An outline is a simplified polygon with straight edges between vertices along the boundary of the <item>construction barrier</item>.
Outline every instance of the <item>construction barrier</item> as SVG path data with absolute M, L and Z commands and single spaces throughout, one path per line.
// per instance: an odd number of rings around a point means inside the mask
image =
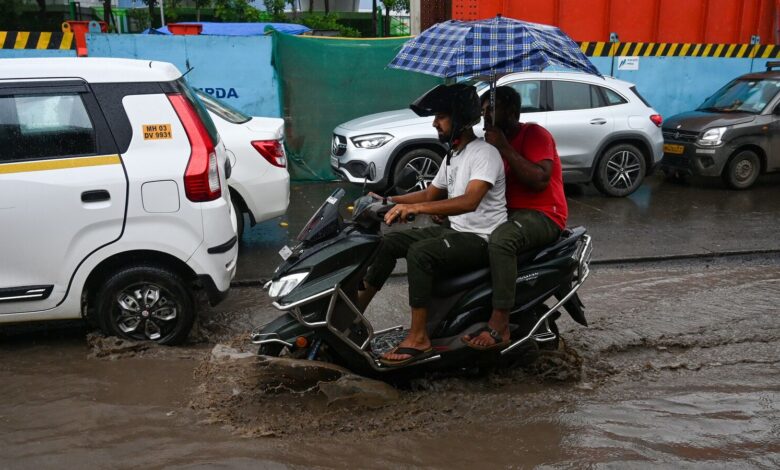
M 36 50 L 70 50 L 75 48 L 74 33 L 50 32 L 5 31 L 0 31 L 0 49 L 14 49 L 21 50 L 25 49 Z
M 658 57 L 678 57 L 682 56 L 689 57 L 751 58 L 780 58 L 780 46 L 768 44 L 709 44 L 671 43 L 593 42 L 580 42 L 580 48 L 585 54 L 591 57 L 629 56 Z
M 408 39 L 355 39 L 296 36 L 274 33 L 274 63 L 280 78 L 280 89 L 286 126 L 287 147 L 292 177 L 299 180 L 329 180 L 334 178 L 329 161 L 333 129 L 339 124 L 368 114 L 408 107 L 409 102 L 442 81 L 430 76 L 387 68 L 388 64 Z
M 172 63 L 183 72 L 190 70 L 186 77 L 193 86 L 253 116 L 279 117 L 280 113 L 276 74 L 271 63 L 272 51 L 272 38 L 268 36 L 145 35 L 138 34 L 130 35 L 87 33 L 86 38 L 90 57 L 110 57 L 164 61 Z

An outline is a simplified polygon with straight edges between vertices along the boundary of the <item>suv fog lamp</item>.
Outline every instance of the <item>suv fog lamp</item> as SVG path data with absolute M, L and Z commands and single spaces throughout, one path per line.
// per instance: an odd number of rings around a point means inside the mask
M 393 136 L 389 134 L 381 133 L 377 134 L 370 134 L 351 138 L 351 139 L 356 148 L 373 149 L 378 148 L 384 145 L 391 140 L 392 140 Z
M 308 271 L 303 273 L 298 273 L 289 275 L 272 282 L 269 291 L 269 297 L 274 298 L 283 297 L 289 293 L 302 282 L 303 282 L 308 275 Z
M 717 146 L 722 144 L 722 138 L 727 129 L 726 127 L 719 127 L 710 129 L 704 132 L 702 136 L 698 139 L 697 143 L 702 146 Z

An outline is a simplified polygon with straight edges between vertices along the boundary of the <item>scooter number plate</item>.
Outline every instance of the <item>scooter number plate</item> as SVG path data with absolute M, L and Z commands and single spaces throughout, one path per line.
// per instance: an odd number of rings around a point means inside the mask
M 291 255 L 292 251 L 288 246 L 284 246 L 279 252 L 279 254 L 282 258 L 282 259 L 286 261 Z

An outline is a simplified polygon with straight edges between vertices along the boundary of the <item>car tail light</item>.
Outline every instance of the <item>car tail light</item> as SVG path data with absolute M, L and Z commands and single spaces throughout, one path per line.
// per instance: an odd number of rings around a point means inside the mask
M 663 120 L 662 116 L 659 114 L 654 114 L 650 116 L 650 120 L 658 127 L 661 127 Z
M 191 155 L 185 171 L 184 179 L 185 193 L 189 200 L 195 202 L 203 202 L 215 200 L 221 197 L 221 186 L 219 175 L 218 161 L 215 146 L 207 130 L 190 101 L 183 94 L 173 93 L 167 95 L 183 125 L 191 146 Z
M 269 163 L 277 167 L 284 168 L 286 167 L 286 157 L 282 143 L 277 140 L 262 140 L 258 141 L 252 141 L 251 144 Z

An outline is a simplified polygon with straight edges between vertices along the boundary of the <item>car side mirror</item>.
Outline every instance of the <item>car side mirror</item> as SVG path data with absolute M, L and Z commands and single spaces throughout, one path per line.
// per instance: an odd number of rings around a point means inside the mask
M 780 115 L 780 104 L 774 108 L 773 115 L 777 115 L 776 116 Z

